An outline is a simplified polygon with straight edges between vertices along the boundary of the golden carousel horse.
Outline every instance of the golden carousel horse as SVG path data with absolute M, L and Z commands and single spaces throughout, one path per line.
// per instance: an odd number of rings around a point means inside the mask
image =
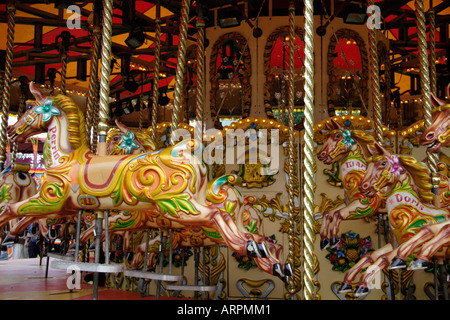
M 329 246 L 334 247 L 338 245 L 340 237 L 338 236 L 340 223 L 344 220 L 360 219 L 371 216 L 381 209 L 382 201 L 381 195 L 376 195 L 372 198 L 368 198 L 359 191 L 358 187 L 367 169 L 366 158 L 370 156 L 368 148 L 374 144 L 375 140 L 372 135 L 362 130 L 351 130 L 347 129 L 332 119 L 325 124 L 329 131 L 323 146 L 317 155 L 318 159 L 326 164 L 330 164 L 339 162 L 345 195 L 345 202 L 332 210 L 324 212 L 322 226 L 320 232 L 320 248 L 323 250 Z
M 398 248 L 398 252 L 390 266 L 391 269 L 407 268 L 411 270 L 425 269 L 433 257 L 438 256 L 450 257 L 450 252 L 448 246 L 450 239 L 450 220 L 439 223 L 425 226 L 415 235 L 409 240 L 404 243 Z M 426 147 L 430 152 L 439 153 L 443 146 L 447 146 L 450 142 L 450 101 L 441 100 L 431 93 L 432 101 L 432 123 L 423 133 L 419 138 L 419 142 Z M 419 249 L 416 256 L 408 266 L 407 264 L 407 258 Z M 447 88 L 447 97 L 450 93 L 450 84 Z M 441 194 L 441 198 L 445 196 Z M 448 206 L 448 203 L 443 204 Z
M 344 281 L 339 289 L 340 293 L 350 292 L 352 288 L 351 283 L 363 269 L 369 267 L 361 276 L 358 286 L 353 293 L 356 297 L 366 295 L 369 291 L 369 285 L 376 273 L 383 269 L 387 268 L 399 250 L 395 247 L 411 239 L 426 226 L 439 223 L 445 221 L 449 218 L 450 208 L 446 206 L 442 208 L 436 208 L 433 203 L 433 195 L 429 180 L 430 173 L 426 165 L 409 156 L 392 154 L 387 150 L 375 143 L 374 155 L 368 161 L 367 173 L 359 186 L 361 193 L 369 197 L 374 197 L 381 193 L 385 195 L 390 226 L 391 242 L 380 249 L 368 253 L 362 257 L 359 262 L 345 274 Z M 448 197 L 449 185 L 446 177 L 442 177 L 441 190 L 442 200 L 448 204 Z
M 209 205 L 218 205 L 221 211 L 232 213 L 229 208 L 225 208 L 225 202 L 217 202 L 214 198 L 214 194 L 210 191 L 216 188 L 221 188 L 226 191 L 228 202 L 232 199 L 241 209 L 235 208 L 232 218 L 236 223 L 241 232 L 249 232 L 259 234 L 264 234 L 263 229 L 263 217 L 260 211 L 253 206 L 255 199 L 254 197 L 242 197 L 236 188 L 226 185 L 220 186 L 215 186 L 211 185 L 208 187 L 207 200 Z M 136 130 L 131 130 L 123 124 L 116 120 L 117 129 L 112 130 L 108 133 L 106 150 L 112 154 L 137 154 L 147 151 L 154 151 L 155 147 L 147 133 Z M 135 212 L 120 212 L 111 219 L 108 220 L 108 228 L 112 234 L 119 232 L 123 235 L 125 244 L 129 243 L 127 236 L 129 237 L 131 231 L 145 230 L 152 227 L 157 228 L 166 228 L 168 223 L 155 220 L 148 212 L 140 211 Z M 188 247 L 213 246 L 219 244 L 224 244 L 222 237 L 217 232 L 209 233 L 203 228 L 188 228 L 184 229 L 174 230 L 172 247 L 174 250 L 184 247 Z M 153 267 L 154 257 L 158 250 L 161 239 L 160 234 L 149 242 L 148 268 Z M 136 248 L 138 249 L 131 263 L 131 268 L 137 268 L 142 264 L 142 260 L 145 254 L 145 248 L 146 244 L 144 242 Z M 81 244 L 87 241 L 93 234 L 95 226 L 93 225 L 81 234 L 80 239 Z M 282 247 L 281 245 L 271 244 L 268 249 L 278 258 L 280 258 Z M 223 179 L 220 181 L 225 182 L 227 180 Z M 216 183 L 220 182 L 216 179 Z M 126 231 L 125 235 L 122 231 Z
M 162 218 L 171 224 L 167 228 L 201 228 L 210 233 L 218 233 L 231 250 L 240 254 L 254 256 L 256 263 L 261 270 L 279 277 L 285 281 L 291 267 L 287 265 L 283 268 L 280 260 L 273 256 L 268 248 L 269 244 L 263 235 L 240 231 L 232 217 L 236 209 L 241 210 L 235 201 L 228 201 L 226 191 L 221 187 L 233 180 L 234 176 L 222 177 L 213 182 L 211 191 L 215 201 L 222 203 L 229 211 L 222 211 L 218 205 L 209 205 L 207 199 L 208 186 L 206 165 L 192 155 L 200 146 L 196 140 L 183 141 L 163 150 L 133 155 L 99 156 L 93 154 L 87 145 L 83 113 L 68 96 L 60 95 L 50 98 L 41 93 L 34 84 L 30 82 L 30 89 L 36 99 L 36 103 L 30 104 L 26 111 L 16 124 L 7 128 L 8 135 L 13 142 L 21 142 L 35 134 L 47 132 L 50 145 L 50 157 L 46 166 L 39 193 L 28 200 L 10 204 L 2 204 L 2 211 L 0 215 L 0 227 L 11 219 L 26 216 L 46 217 L 50 216 L 73 215 L 79 210 L 144 211 L 150 212 L 154 219 Z

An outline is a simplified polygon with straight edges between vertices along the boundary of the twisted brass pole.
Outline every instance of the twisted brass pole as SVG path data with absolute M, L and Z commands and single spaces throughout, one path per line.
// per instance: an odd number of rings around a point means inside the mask
M 101 30 L 99 26 L 94 26 L 93 31 L 93 35 L 92 42 L 93 44 L 91 52 L 90 77 L 89 90 L 89 94 L 87 99 L 86 114 L 86 119 L 85 126 L 87 135 L 88 143 L 90 146 L 92 152 L 96 152 L 91 141 L 91 128 L 95 129 L 97 125 L 94 120 L 95 118 L 95 113 L 99 114 L 96 106 L 98 99 L 98 90 L 99 86 L 98 79 L 98 62 L 100 51 Z M 96 140 L 96 133 L 95 135 L 93 140 Z
M 304 150 L 305 160 L 304 165 L 305 169 L 304 176 L 303 192 L 304 200 L 304 210 L 303 225 L 304 235 L 303 239 L 304 243 L 303 253 L 304 261 L 303 275 L 304 291 L 304 299 L 309 300 L 314 299 L 314 232 L 313 228 L 314 220 L 314 143 L 313 139 L 314 133 L 313 129 L 314 119 L 314 46 L 313 37 L 314 33 L 313 24 L 313 0 L 304 0 L 305 7 L 304 11 L 305 21 L 305 36 L 304 40 L 305 44 L 305 97 L 304 126 L 305 130 L 304 139 Z
M 113 0 L 104 0 L 104 5 L 102 29 L 101 73 L 100 90 L 99 118 L 98 129 L 98 155 L 106 155 L 106 138 L 109 128 L 108 122 L 109 120 L 109 104 L 110 82 L 110 76 L 111 70 L 110 66 L 111 60 L 112 14 L 112 8 Z
M 435 96 L 437 93 L 437 85 L 436 62 L 436 58 L 435 35 L 435 12 L 433 8 L 430 8 L 428 12 L 429 24 L 429 35 L 430 33 L 429 42 L 429 47 L 430 53 L 429 57 L 430 57 L 429 61 L 430 65 L 430 85 L 431 91 Z
M 289 129 L 288 152 L 288 165 L 289 163 L 288 172 L 288 192 L 289 232 L 288 236 L 289 240 L 289 250 L 288 261 L 291 266 L 294 267 L 294 256 L 295 252 L 294 250 L 295 224 L 294 209 L 295 205 L 294 200 L 294 173 L 295 175 L 294 167 L 295 163 L 294 154 L 294 96 L 295 59 L 295 7 L 292 1 L 289 6 L 289 62 L 288 85 L 288 125 Z M 289 277 L 289 293 L 294 296 L 295 293 L 295 287 L 294 276 Z
M 9 111 L 10 103 L 10 90 L 12 79 L 12 71 L 13 49 L 14 44 L 15 22 L 15 17 L 16 9 L 13 0 L 7 6 L 8 18 L 7 39 L 6 50 L 5 67 L 3 89 L 2 101 L 1 110 L 1 128 L 0 151 L 0 170 L 2 170 L 6 159 L 6 144 L 8 140 L 7 137 L 6 131 L 8 120 Z
M 66 85 L 67 67 L 67 54 L 65 51 L 62 55 L 61 60 L 62 60 L 61 79 L 61 84 L 60 86 L 61 94 L 65 95 L 67 94 L 66 89 Z
M 154 144 L 157 145 L 157 139 L 156 132 L 158 117 L 158 113 L 159 85 L 159 77 L 160 57 L 161 35 L 161 21 L 158 16 L 156 20 L 155 50 L 154 69 L 153 89 L 152 100 L 152 120 L 151 125 L 152 129 L 151 138 Z
M 21 85 L 21 91 L 19 97 L 19 103 L 17 115 L 18 119 L 22 116 L 24 107 L 25 107 L 25 101 L 26 95 L 25 97 L 24 87 L 23 89 Z M 16 141 L 11 148 L 10 159 L 10 164 L 14 164 L 15 163 L 18 149 L 18 144 Z
M 203 107 L 204 105 L 205 93 L 204 86 L 205 64 L 205 50 L 204 46 L 205 30 L 205 23 L 203 18 L 197 18 L 196 26 L 197 28 L 197 53 L 196 74 L 197 76 L 195 86 L 196 84 L 196 126 L 194 134 L 194 138 L 200 143 L 202 141 L 202 137 L 204 117 L 203 115 L 204 111 Z
M 171 145 L 176 144 L 175 137 L 175 132 L 178 127 L 180 114 L 182 93 L 183 85 L 184 73 L 186 62 L 186 45 L 188 24 L 189 16 L 189 12 L 190 0 L 183 0 L 182 3 L 181 15 L 180 30 L 177 59 L 176 75 L 174 91 L 174 99 L 172 111 L 171 132 L 170 141 Z
M 428 62 L 427 43 L 425 20 L 424 0 L 415 0 L 416 16 L 419 52 L 418 52 L 420 64 L 421 84 L 421 90 L 423 101 L 424 114 L 425 126 L 426 128 L 430 126 L 432 121 L 432 117 L 431 113 L 432 107 L 431 103 L 429 66 Z M 427 152 L 428 165 L 431 172 L 432 190 L 435 195 L 434 199 L 435 205 L 439 205 L 438 189 L 440 180 L 437 171 L 438 156 L 434 153 Z
M 368 32 L 369 34 L 369 62 L 370 76 L 372 92 L 372 99 L 374 115 L 375 128 L 376 138 L 379 143 L 383 144 L 382 116 L 381 103 L 381 95 L 379 81 L 379 66 L 377 48 L 377 32 L 375 28 L 369 28 Z M 373 6 L 375 0 L 369 0 L 368 3 L 369 6 Z M 372 12 L 368 14 L 371 15 L 376 12 Z

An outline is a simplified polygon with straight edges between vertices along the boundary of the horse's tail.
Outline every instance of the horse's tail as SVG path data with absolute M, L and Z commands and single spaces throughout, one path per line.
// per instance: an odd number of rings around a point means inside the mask
M 227 174 L 229 175 L 224 175 L 214 180 L 208 182 L 207 191 L 207 200 L 211 202 L 216 204 L 224 202 L 228 196 L 228 192 L 224 188 L 225 185 L 230 185 L 232 186 L 239 182 L 242 179 L 238 175 L 232 174 Z M 236 192 L 240 195 L 240 193 L 236 188 Z

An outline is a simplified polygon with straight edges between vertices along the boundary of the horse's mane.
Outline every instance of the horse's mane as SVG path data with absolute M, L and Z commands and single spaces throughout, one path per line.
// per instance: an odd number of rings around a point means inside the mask
M 157 148 L 156 147 L 153 143 L 149 134 L 140 130 L 128 129 L 134 134 L 136 138 L 142 145 L 146 150 L 154 150 Z M 109 143 L 112 136 L 112 135 L 116 134 L 120 134 L 122 133 L 119 129 L 115 128 L 111 128 L 108 133 L 107 138 L 107 143 Z
M 350 130 L 353 139 L 358 142 L 358 143 L 361 147 L 362 148 L 364 153 L 367 157 L 371 154 L 369 148 L 373 149 L 375 141 L 376 141 L 373 135 L 363 130 Z
M 419 197 L 426 202 L 432 202 L 434 196 L 431 190 L 432 186 L 430 182 L 430 173 L 427 166 L 424 163 L 417 160 L 414 157 L 405 155 L 397 155 L 399 159 L 401 165 L 411 176 L 416 186 L 417 186 L 416 191 Z M 380 155 L 374 155 L 367 159 L 367 162 L 377 162 L 384 156 Z
M 418 188 L 418 194 L 420 198 L 427 202 L 432 202 L 434 196 L 431 190 L 432 186 L 430 180 L 430 173 L 428 167 L 422 162 L 420 162 L 413 157 L 404 155 L 399 155 L 398 157 L 401 164 L 411 175 L 414 181 Z
M 369 157 L 371 153 L 370 154 L 370 149 L 373 149 L 374 145 L 376 141 L 372 134 L 369 133 L 363 130 L 353 129 L 349 129 L 351 136 L 361 147 L 366 157 Z M 331 135 L 332 134 L 338 130 L 341 131 L 346 129 L 344 128 L 340 129 L 331 130 L 331 131 L 327 133 L 327 135 Z
M 66 114 L 69 123 L 69 127 L 67 128 L 69 135 L 69 141 L 71 145 L 75 150 L 83 146 L 87 146 L 86 135 L 85 121 L 83 112 L 79 108 L 74 102 L 71 98 L 65 95 L 60 94 L 52 98 L 54 102 L 57 106 L 62 108 Z

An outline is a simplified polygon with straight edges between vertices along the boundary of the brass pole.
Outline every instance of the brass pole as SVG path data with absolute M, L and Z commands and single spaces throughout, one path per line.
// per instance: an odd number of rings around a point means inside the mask
M 294 176 L 295 172 L 294 145 L 294 93 L 295 63 L 295 5 L 291 0 L 289 8 L 289 61 L 288 84 L 288 125 L 289 129 L 288 152 L 288 176 L 289 180 L 288 185 L 288 192 L 289 232 L 288 236 L 289 240 L 289 250 L 288 263 L 294 268 L 294 253 L 295 221 L 294 210 L 295 206 L 294 199 Z M 294 278 L 293 276 L 289 278 L 289 293 L 294 296 L 295 293 L 295 285 Z
M 173 145 L 176 143 L 175 138 L 175 132 L 178 128 L 180 113 L 182 107 L 181 102 L 183 86 L 184 73 L 186 62 L 186 45 L 188 24 L 189 16 L 189 12 L 190 0 L 183 0 L 182 3 L 181 15 L 180 30 L 178 50 L 177 59 L 177 63 L 175 84 L 174 91 L 174 99 L 172 111 L 171 132 L 170 140 L 170 144 Z
M 161 35 L 161 28 L 160 11 L 160 7 L 158 2 L 157 9 L 156 23 L 155 56 L 155 61 L 153 85 L 152 104 L 152 118 L 151 127 L 152 129 L 151 138 L 156 147 L 157 143 L 156 138 L 157 140 L 156 132 L 158 117 L 158 110 L 159 88 L 158 86 L 159 82 L 159 77 L 160 57 Z
M 379 143 L 383 145 L 382 115 L 381 104 L 380 82 L 379 75 L 379 66 L 377 48 L 377 32 L 375 28 L 369 28 L 368 32 L 369 34 L 369 56 L 370 76 L 372 92 L 372 99 L 374 115 L 375 128 L 376 138 Z M 368 3 L 369 6 L 373 6 L 375 0 L 369 0 Z M 370 15 L 374 14 L 374 12 L 371 12 Z
M 304 149 L 305 160 L 304 165 L 305 169 L 304 176 L 303 192 L 304 200 L 303 226 L 304 234 L 303 238 L 304 244 L 303 252 L 304 264 L 303 270 L 304 296 L 306 300 L 314 300 L 314 279 L 315 275 L 314 270 L 314 231 L 313 227 L 314 221 L 314 144 L 313 137 L 314 133 L 313 129 L 314 117 L 314 43 L 313 38 L 314 34 L 313 23 L 313 0 L 304 0 L 305 7 L 304 11 L 305 21 L 305 94 L 305 115 L 304 126 L 305 130 L 304 139 L 305 144 Z
M 110 79 L 111 67 L 110 69 L 111 58 L 112 26 L 113 0 L 105 0 L 104 5 L 102 29 L 101 73 L 100 90 L 99 118 L 98 129 L 98 138 L 99 136 L 97 155 L 106 155 L 106 138 L 109 128 L 108 122 L 109 120 L 109 103 L 110 83 Z
M 420 70 L 421 78 L 421 90 L 423 103 L 425 126 L 427 128 L 432 124 L 432 116 L 431 112 L 432 108 L 431 101 L 431 96 L 430 79 L 427 48 L 427 42 L 425 21 L 424 0 L 415 0 L 416 17 L 419 51 Z M 428 165 L 431 173 L 432 190 L 434 194 L 434 204 L 440 207 L 438 191 L 440 179 L 437 172 L 438 154 L 427 152 Z
M 12 68 L 13 52 L 14 44 L 15 22 L 15 14 L 16 12 L 15 1 L 10 1 L 7 6 L 8 18 L 7 35 L 5 66 L 3 89 L 2 101 L 1 110 L 1 128 L 0 151 L 0 170 L 2 170 L 6 159 L 6 144 L 8 141 L 6 131 L 8 120 L 9 111 L 10 103 L 10 90 L 12 79 Z

